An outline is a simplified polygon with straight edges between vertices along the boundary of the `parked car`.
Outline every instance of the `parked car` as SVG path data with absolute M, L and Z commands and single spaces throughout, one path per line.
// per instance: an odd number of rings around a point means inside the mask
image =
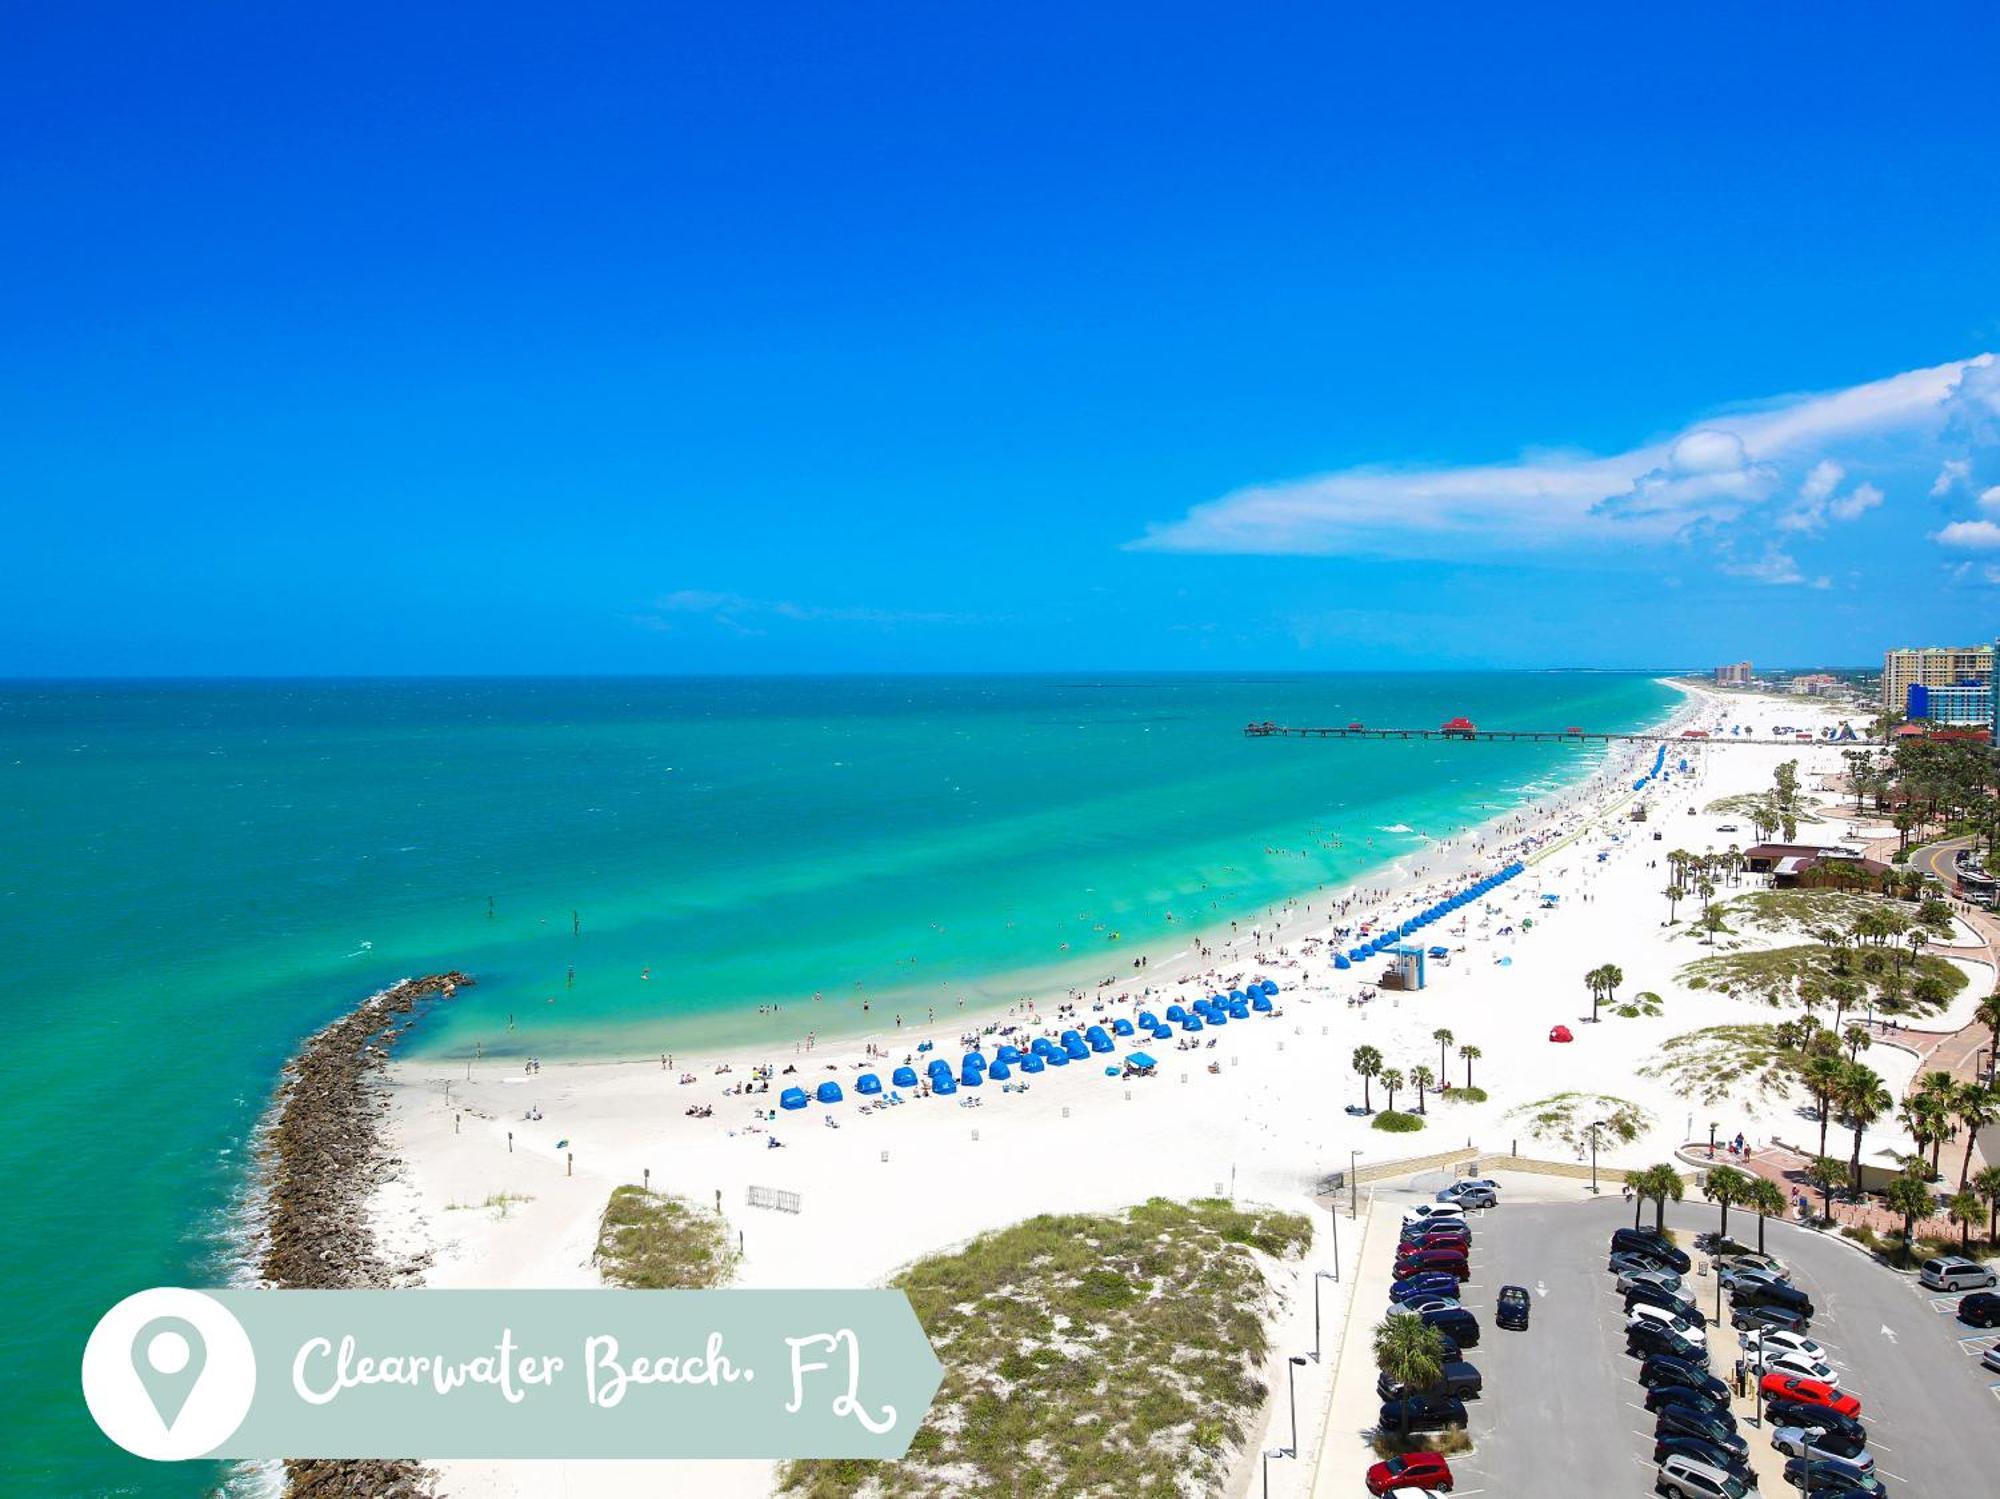
M 1611 1252 L 1635 1251 L 1652 1257 L 1679 1274 L 1686 1275 L 1691 1269 L 1691 1261 L 1688 1255 L 1668 1240 L 1648 1229 L 1634 1229 L 1620 1228 L 1613 1233 L 1610 1245 Z
M 1495 1180 L 1487 1178 L 1464 1178 L 1457 1184 L 1462 1186 L 1483 1188 L 1491 1192 L 1497 1197 L 1502 1191 L 1501 1184 Z
M 1701 1369 L 1678 1360 L 1654 1359 L 1642 1366 L 1639 1377 L 1649 1396 L 1654 1390 L 1669 1389 L 1691 1392 L 1697 1399 L 1695 1403 L 1711 1407 L 1728 1407 L 1731 1394 L 1723 1381 Z M 1658 1408 L 1649 1403 L 1648 1410 Z
M 1731 1453 L 1739 1461 L 1748 1461 L 1748 1444 L 1735 1428 L 1733 1418 L 1724 1410 L 1670 1404 L 1655 1412 L 1656 1436 L 1676 1434 L 1694 1437 Z
M 1435 1197 L 1438 1202 L 1455 1204 L 1466 1210 L 1487 1209 L 1497 1206 L 1498 1196 L 1491 1188 L 1466 1182 L 1458 1182 L 1440 1191 Z
M 1483 1379 L 1479 1370 L 1471 1364 L 1462 1360 L 1442 1364 L 1439 1380 L 1421 1390 L 1409 1390 L 1383 1372 L 1378 1378 L 1378 1399 L 1390 1401 L 1409 1394 L 1444 1395 L 1463 1400 L 1477 1397 L 1482 1393 Z
M 1607 1260 L 1607 1270 L 1617 1276 L 1635 1270 L 1665 1270 L 1669 1273 L 1675 1273 L 1664 1258 L 1655 1253 L 1629 1249 L 1612 1251 Z
M 1470 1278 L 1469 1261 L 1461 1251 L 1449 1249 L 1415 1251 L 1397 1256 L 1392 1272 L 1393 1276 L 1404 1277 L 1419 1273 L 1441 1273 L 1462 1281 Z
M 1471 1225 L 1460 1219 L 1447 1218 L 1404 1224 L 1399 1231 L 1402 1242 L 1414 1242 L 1433 1238 L 1469 1244 L 1471 1237 Z
M 2000 1283 L 2000 1276 L 1984 1264 L 1961 1256 L 1944 1256 L 1925 1260 L 1918 1279 L 1929 1289 L 1948 1292 L 1992 1287 Z
M 1389 1309 L 1391 1314 L 1409 1315 L 1421 1317 L 1433 1312 L 1462 1309 L 1462 1304 L 1453 1297 L 1430 1295 L 1392 1304 Z
M 1367 1490 L 1371 1496 L 1382 1496 L 1394 1491 L 1452 1492 L 1454 1481 L 1447 1459 L 1441 1454 L 1425 1452 L 1394 1455 L 1369 1467 L 1364 1478 Z
M 1769 1373 L 1759 1380 L 1759 1394 L 1766 1401 L 1783 1401 L 1823 1407 L 1841 1415 L 1859 1418 L 1863 1406 L 1858 1397 L 1835 1389 L 1820 1381 L 1789 1374 Z
M 1628 1315 L 1637 1307 L 1651 1307 L 1681 1317 L 1698 1326 L 1706 1326 L 1706 1318 L 1692 1298 L 1682 1293 L 1666 1292 L 1650 1285 L 1640 1285 L 1627 1292 L 1624 1302 Z
M 1747 1484 L 1756 1482 L 1746 1459 L 1737 1459 L 1726 1450 L 1698 1438 L 1682 1435 L 1656 1437 L 1653 1453 L 1653 1461 L 1657 1467 L 1673 1456 L 1683 1456 L 1723 1471 Z
M 1980 1292 L 1962 1297 L 1956 1308 L 1957 1319 L 1971 1326 L 1989 1328 L 2000 1325 L 2000 1295 L 1984 1292 Z
M 1764 1271 L 1775 1275 L 1780 1278 L 1790 1278 L 1786 1265 L 1774 1256 L 1758 1252 L 1738 1251 L 1721 1254 L 1715 1257 L 1718 1268 L 1722 1270 L 1739 1269 L 1751 1269 Z
M 1405 1209 L 1401 1220 L 1405 1225 L 1446 1220 L 1462 1222 L 1464 1218 L 1464 1210 L 1455 1204 L 1447 1203 L 1420 1203 Z
M 1624 1294 L 1642 1285 L 1679 1296 L 1685 1289 L 1681 1277 L 1671 1270 L 1649 1267 L 1627 1270 L 1619 1273 L 1616 1288 L 1619 1293 Z
M 1446 1307 L 1423 1310 L 1419 1315 L 1424 1324 L 1432 1327 L 1456 1342 L 1461 1349 L 1477 1347 L 1481 1337 L 1480 1327 L 1473 1313 L 1454 1303 Z
M 1728 1392 L 1716 1381 L 1718 1397 L 1712 1397 L 1703 1390 L 1679 1384 L 1661 1384 L 1648 1389 L 1643 1404 L 1650 1414 L 1672 1405 L 1686 1406 L 1698 1410 L 1728 1409 Z
M 1628 1353 L 1644 1356 L 1662 1354 L 1706 1368 L 1708 1356 L 1705 1346 L 1681 1337 L 1670 1329 L 1653 1324 L 1643 1323 L 1626 1329 L 1626 1349 Z
M 1723 1468 L 1679 1453 L 1670 1456 L 1658 1467 L 1655 1489 L 1673 1499 L 1745 1499 L 1750 1490 L 1745 1483 Z
M 1784 1350 L 1803 1354 L 1824 1363 L 1831 1363 L 1831 1356 L 1826 1347 L 1810 1337 L 1798 1332 L 1773 1329 L 1760 1331 L 1748 1331 L 1739 1335 L 1739 1344 L 1746 1352 Z
M 1858 1448 L 1866 1445 L 1867 1435 L 1865 1426 L 1857 1419 L 1841 1415 L 1827 1408 L 1794 1401 L 1768 1401 L 1765 1408 L 1766 1419 L 1773 1428 L 1792 1426 L 1821 1431 L 1853 1444 Z
M 1701 1338 L 1702 1334 L 1696 1322 L 1667 1309 L 1638 1303 L 1628 1308 L 1626 1323 L 1628 1329 L 1640 1325 L 1652 1325 L 1666 1328 L 1691 1341 Z
M 1732 1293 L 1732 1308 L 1774 1306 L 1792 1311 L 1808 1319 L 1813 1315 L 1814 1307 L 1809 1297 L 1800 1289 L 1787 1283 L 1765 1283 L 1739 1284 Z
M 1986 1349 L 1981 1357 L 1982 1367 L 1992 1372 L 2000 1372 L 2000 1345 L 1995 1345 Z
M 1500 1328 L 1514 1330 L 1527 1330 L 1530 1323 L 1532 1302 L 1528 1291 L 1523 1287 L 1516 1285 L 1503 1285 L 1498 1294 L 1496 1322 Z
M 1752 1265 L 1739 1263 L 1734 1265 L 1725 1265 L 1717 1271 L 1718 1278 L 1725 1290 L 1734 1291 L 1741 1285 L 1792 1285 L 1790 1279 L 1783 1271 Z
M 1381 1431 L 1402 1433 L 1458 1427 L 1463 1429 L 1469 1422 L 1463 1401 L 1449 1396 L 1413 1393 L 1385 1402 L 1381 1407 L 1378 1424 Z
M 1753 1306 L 1733 1306 L 1731 1314 L 1731 1327 L 1753 1333 L 1759 1329 L 1801 1333 L 1810 1325 L 1810 1316 L 1790 1306 Z
M 1809 1464 L 1801 1458 L 1787 1459 L 1783 1472 L 1785 1480 L 1796 1487 L 1804 1487 L 1809 1473 L 1812 1486 L 1810 1492 L 1813 1496 L 1852 1494 L 1878 1496 L 1887 1493 L 1882 1481 L 1871 1472 L 1861 1473 L 1843 1468 L 1837 1460 L 1824 1462 L 1815 1459 Z
M 1786 1373 L 1817 1381 L 1837 1390 L 1840 1385 L 1840 1376 L 1831 1366 L 1815 1358 L 1798 1352 L 1783 1350 L 1766 1350 L 1761 1354 L 1756 1354 L 1753 1349 L 1751 1367 L 1758 1374 Z
M 1389 1295 L 1392 1304 L 1440 1296 L 1455 1299 L 1459 1283 L 1455 1277 L 1447 1273 L 1421 1270 L 1391 1284 Z
M 1871 1472 L 1874 1461 L 1863 1444 L 1857 1443 L 1836 1433 L 1807 1427 L 1785 1426 L 1774 1429 L 1771 1434 L 1772 1445 L 1786 1457 L 1804 1457 L 1810 1452 L 1816 1464 L 1822 1460 L 1838 1458 L 1864 1463 Z

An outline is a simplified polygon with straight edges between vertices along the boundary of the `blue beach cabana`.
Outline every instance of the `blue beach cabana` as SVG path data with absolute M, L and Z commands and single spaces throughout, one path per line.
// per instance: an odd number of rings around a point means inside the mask
M 871 1072 L 859 1075 L 854 1082 L 857 1095 L 872 1096 L 882 1093 L 882 1084 L 877 1074 Z
M 1020 1071 L 1026 1074 L 1038 1074 L 1044 1071 L 1047 1065 L 1043 1057 L 1038 1053 L 1032 1053 L 1022 1058 L 1019 1064 Z
M 992 1080 L 1004 1082 L 1011 1078 L 1012 1071 L 1008 1063 L 1003 1060 L 996 1060 L 988 1070 L 986 1076 Z
M 969 1065 L 964 1065 L 959 1081 L 963 1087 L 977 1087 L 983 1085 L 986 1075 L 986 1070 L 982 1067 L 976 1067 Z
M 1261 1013 L 1271 1013 L 1274 1008 L 1274 1003 L 1270 995 L 1260 993 L 1252 1002 L 1252 1009 Z
M 1344 954 L 1336 953 L 1333 960 L 1333 967 L 1338 970 L 1347 970 L 1352 968 L 1352 961 Z
M 949 1095 L 957 1091 L 957 1084 L 949 1072 L 933 1078 L 931 1084 L 932 1092 L 937 1095 Z
M 897 1068 L 893 1071 L 891 1081 L 896 1088 L 915 1087 L 919 1085 L 919 1077 L 914 1068 L 905 1065 Z
M 805 1109 L 809 1100 L 803 1088 L 791 1087 L 782 1092 L 779 1100 L 781 1108 L 788 1110 Z
M 1111 1032 L 1116 1037 L 1131 1037 L 1134 1033 L 1134 1026 L 1132 1020 L 1120 1017 L 1112 1021 Z
M 1062 1049 L 1054 1049 L 1044 1054 L 1044 1059 L 1049 1066 L 1056 1067 L 1063 1067 L 1068 1065 L 1071 1059 L 1068 1053 Z
M 816 1093 L 817 1100 L 824 1105 L 843 1101 L 844 1095 L 839 1083 L 830 1079 L 820 1083 Z

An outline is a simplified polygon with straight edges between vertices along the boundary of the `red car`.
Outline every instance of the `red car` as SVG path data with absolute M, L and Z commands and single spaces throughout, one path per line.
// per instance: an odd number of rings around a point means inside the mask
M 1858 1418 L 1863 1405 L 1857 1397 L 1837 1390 L 1818 1380 L 1774 1372 L 1765 1375 L 1760 1382 L 1760 1394 L 1765 1401 L 1786 1400 L 1830 1410 L 1845 1417 Z
M 1450 1249 L 1427 1249 L 1399 1253 L 1394 1264 L 1393 1277 L 1398 1279 L 1417 1273 L 1432 1271 L 1447 1273 L 1462 1281 L 1469 1279 L 1469 1263 L 1463 1251 Z
M 1370 1467 L 1366 1474 L 1366 1486 L 1370 1495 L 1380 1496 L 1394 1489 L 1415 1489 L 1450 1493 L 1455 1484 L 1447 1461 L 1440 1453 L 1414 1452 L 1395 1455 Z

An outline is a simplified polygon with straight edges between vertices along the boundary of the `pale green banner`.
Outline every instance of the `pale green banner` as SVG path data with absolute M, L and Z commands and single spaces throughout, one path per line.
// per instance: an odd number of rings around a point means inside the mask
M 904 1294 L 892 1291 L 840 1290 L 640 1292 L 607 1290 L 195 1291 L 163 1289 L 139 1293 L 105 1315 L 84 1354 L 84 1390 L 97 1423 L 121 1446 L 153 1458 L 404 1457 L 435 1458 L 898 1457 L 927 1413 L 942 1372 Z

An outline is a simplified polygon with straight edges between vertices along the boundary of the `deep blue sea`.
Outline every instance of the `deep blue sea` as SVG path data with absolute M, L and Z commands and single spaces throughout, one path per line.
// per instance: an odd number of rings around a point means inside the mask
M 11 684 L 0 689 L 0 931 L 10 957 L 0 1127 L 10 1144 L 14 1313 L 0 1333 L 8 1492 L 201 1494 L 214 1469 L 158 1467 L 122 1456 L 94 1433 L 77 1389 L 78 1360 L 90 1325 L 115 1300 L 146 1285 L 216 1283 L 250 1137 L 285 1058 L 303 1036 L 397 977 L 458 966 L 480 981 L 425 1025 L 417 1045 L 443 1053 L 628 1054 L 840 1028 L 1012 996 L 1072 974 L 1107 973 L 1197 927 L 1353 877 L 1586 770 L 1600 750 L 1560 745 L 1245 740 L 1245 721 L 1434 725 L 1457 713 L 1494 727 L 1628 729 L 1664 715 L 1678 696 L 1647 676 L 1554 672 L 1469 674 Z

